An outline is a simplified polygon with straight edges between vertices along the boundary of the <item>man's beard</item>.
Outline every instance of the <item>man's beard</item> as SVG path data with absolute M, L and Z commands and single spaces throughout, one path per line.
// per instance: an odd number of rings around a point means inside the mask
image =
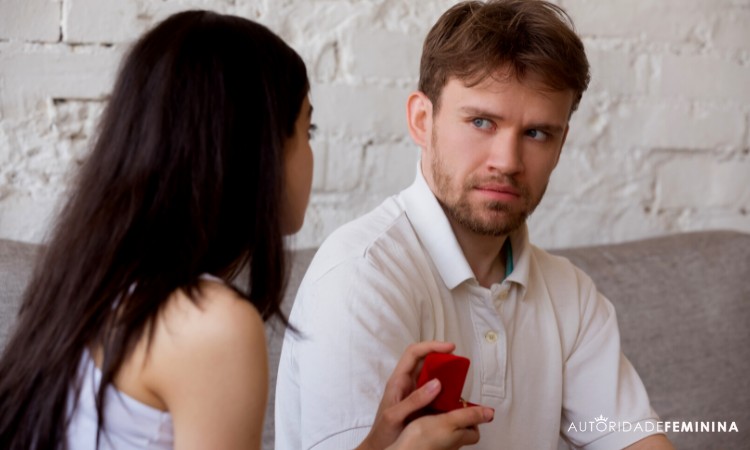
M 482 179 L 476 176 L 470 176 L 464 183 L 457 198 L 451 198 L 451 188 L 453 180 L 448 170 L 444 169 L 436 141 L 433 135 L 433 157 L 431 166 L 433 179 L 435 184 L 436 196 L 447 216 L 455 222 L 472 232 L 481 235 L 498 237 L 508 235 L 523 225 L 528 217 L 533 211 L 543 196 L 544 189 L 538 199 L 532 199 L 528 189 L 521 185 L 511 177 L 503 175 L 490 176 Z M 469 195 L 475 188 L 489 182 L 495 182 L 511 186 L 519 193 L 522 204 L 520 208 L 514 208 L 509 204 L 504 202 L 488 200 L 474 205 L 470 202 Z

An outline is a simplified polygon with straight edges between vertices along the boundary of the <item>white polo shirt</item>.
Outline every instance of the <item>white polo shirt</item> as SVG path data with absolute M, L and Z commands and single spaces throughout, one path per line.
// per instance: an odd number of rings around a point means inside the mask
M 652 410 L 643 383 L 620 349 L 620 339 L 613 305 L 598 292 L 590 278 L 564 258 L 553 256 L 530 244 L 525 226 L 510 236 L 514 269 L 507 278 L 488 289 L 478 284 L 439 204 L 419 171 L 414 184 L 364 216 L 335 231 L 319 249 L 302 282 L 289 320 L 301 333 L 286 332 L 277 379 L 275 415 L 277 450 L 321 449 L 353 449 L 365 438 L 373 422 L 385 384 L 406 346 L 429 339 L 456 343 L 455 353 L 470 358 L 471 364 L 462 395 L 466 400 L 495 408 L 495 421 L 480 426 L 481 438 L 475 449 L 556 449 L 560 433 L 574 445 L 589 449 L 620 449 L 654 432 L 658 418 Z M 601 432 L 594 418 L 602 416 L 610 422 L 628 422 L 636 432 Z

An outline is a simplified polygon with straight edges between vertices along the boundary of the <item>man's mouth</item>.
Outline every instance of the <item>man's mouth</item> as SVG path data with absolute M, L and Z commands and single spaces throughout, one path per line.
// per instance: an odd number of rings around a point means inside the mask
M 503 183 L 483 183 L 472 188 L 485 196 L 497 201 L 512 201 L 521 197 L 521 190 L 509 184 Z

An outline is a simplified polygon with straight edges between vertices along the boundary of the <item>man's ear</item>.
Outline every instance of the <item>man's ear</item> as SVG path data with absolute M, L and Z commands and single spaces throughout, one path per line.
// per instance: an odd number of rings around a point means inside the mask
M 415 91 L 409 95 L 407 102 L 407 122 L 410 134 L 415 143 L 423 149 L 427 148 L 431 138 L 432 128 L 432 115 L 433 111 L 431 102 L 425 94 L 419 91 Z

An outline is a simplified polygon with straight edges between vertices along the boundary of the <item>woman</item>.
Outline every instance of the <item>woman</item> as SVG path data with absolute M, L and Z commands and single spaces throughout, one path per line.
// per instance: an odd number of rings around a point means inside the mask
M 265 27 L 241 18 L 200 11 L 175 14 L 144 35 L 125 58 L 94 145 L 26 291 L 17 326 L 0 362 L 0 448 L 259 448 L 268 386 L 263 320 L 278 316 L 284 285 L 284 236 L 300 229 L 310 193 L 312 161 L 309 139 L 311 113 L 305 65 L 296 53 Z M 429 351 L 452 351 L 451 344 L 421 343 L 408 350 L 389 383 L 373 429 L 361 448 L 416 448 L 416 441 L 431 448 L 453 448 L 479 439 L 474 425 L 485 421 L 480 411 L 471 409 L 453 414 L 420 418 L 404 426 L 409 416 L 434 398 L 440 387 L 433 384 L 411 393 L 417 361 Z

